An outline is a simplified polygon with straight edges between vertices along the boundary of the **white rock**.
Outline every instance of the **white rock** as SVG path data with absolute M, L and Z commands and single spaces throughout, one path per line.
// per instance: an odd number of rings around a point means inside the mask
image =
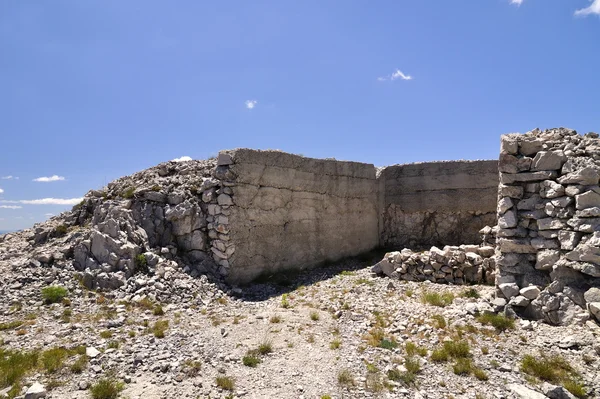
M 533 390 L 523 385 L 519 384 L 507 384 L 507 388 L 516 394 L 519 398 L 524 399 L 547 399 L 547 397 L 543 394 Z
M 101 352 L 96 349 L 97 348 L 91 347 L 87 347 L 86 350 L 86 356 L 93 358 L 97 357 Z
M 540 293 L 540 289 L 538 287 L 534 286 L 529 286 L 523 288 L 519 291 L 521 295 L 530 300 L 532 300 L 538 297 Z
M 30 386 L 26 392 L 25 397 L 25 399 L 32 399 L 45 398 L 46 396 L 46 391 L 44 387 L 44 386 L 37 382 L 34 383 L 34 384 Z

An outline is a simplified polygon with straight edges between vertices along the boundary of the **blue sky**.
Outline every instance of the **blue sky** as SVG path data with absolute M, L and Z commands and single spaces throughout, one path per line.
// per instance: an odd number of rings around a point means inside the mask
M 340 0 L 203 2 L 199 1 L 37 1 L 0 1 L 0 231 L 23 228 L 65 210 L 86 192 L 119 177 L 177 157 L 207 158 L 222 149 L 241 147 L 282 150 L 314 157 L 332 157 L 381 165 L 433 160 L 497 158 L 500 134 L 566 125 L 583 133 L 600 129 L 600 0 L 515 0 L 357 1 Z M 57 176 L 49 182 L 33 179 Z

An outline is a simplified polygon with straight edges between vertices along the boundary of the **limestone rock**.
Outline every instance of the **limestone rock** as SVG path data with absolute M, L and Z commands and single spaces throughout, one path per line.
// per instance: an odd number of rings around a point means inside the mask
M 534 300 L 538 297 L 540 293 L 540 289 L 538 287 L 534 286 L 529 286 L 521 289 L 519 292 L 521 295 L 530 300 Z
M 45 387 L 38 382 L 36 382 L 30 386 L 27 390 L 24 398 L 27 399 L 34 399 L 45 398 L 47 393 Z
M 579 210 L 595 207 L 600 207 L 600 194 L 593 191 L 587 191 L 587 192 L 575 196 L 576 204 L 576 209 Z
M 545 395 L 520 384 L 507 384 L 507 388 L 517 395 L 520 399 L 547 399 Z
M 533 160 L 531 170 L 533 171 L 552 170 L 556 170 L 560 169 L 566 160 L 566 157 L 562 151 L 541 151 L 536 154 Z

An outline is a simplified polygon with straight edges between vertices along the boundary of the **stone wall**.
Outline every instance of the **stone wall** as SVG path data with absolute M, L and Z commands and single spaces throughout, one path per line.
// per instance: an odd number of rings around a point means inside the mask
M 380 171 L 382 202 L 381 244 L 385 247 L 394 248 L 427 248 L 431 246 L 458 245 L 465 243 L 476 243 L 480 241 L 479 230 L 487 225 L 492 226 L 496 224 L 496 211 L 498 176 L 497 161 L 450 161 L 388 166 Z
M 579 135 L 573 130 L 560 128 L 545 131 L 535 130 L 523 135 L 514 134 L 502 136 L 499 165 L 500 177 L 498 209 L 497 276 L 498 296 L 508 301 L 507 311 L 514 311 L 530 318 L 542 319 L 554 324 L 568 324 L 585 320 L 589 316 L 585 309 L 600 318 L 600 223 L 600 141 L 597 134 Z
M 239 149 L 220 153 L 215 176 L 230 188 L 230 195 L 223 196 L 217 204 L 227 206 L 227 215 L 219 220 L 224 240 L 218 240 L 222 248 L 212 248 L 216 260 L 226 269 L 230 282 L 247 282 L 261 275 L 293 269 L 312 267 L 321 263 L 367 252 L 377 247 L 379 243 L 378 194 L 375 166 L 367 164 L 307 158 L 277 151 L 261 151 L 246 149 Z

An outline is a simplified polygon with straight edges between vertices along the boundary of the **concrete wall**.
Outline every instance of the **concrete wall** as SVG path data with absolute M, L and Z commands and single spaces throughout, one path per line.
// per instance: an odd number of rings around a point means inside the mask
M 498 176 L 498 161 L 450 161 L 388 166 L 380 171 L 380 189 L 383 193 L 381 206 L 381 244 L 385 247 L 401 248 L 405 247 L 417 249 L 434 245 L 457 245 L 465 243 L 476 243 L 480 241 L 478 231 L 486 225 L 494 226 L 496 222 L 496 211 Z
M 308 158 L 276 151 L 263 151 L 240 149 L 226 152 L 222 157 L 232 176 L 231 185 L 233 202 L 228 217 L 228 238 L 235 243 L 235 252 L 228 259 L 230 280 L 236 282 L 247 282 L 261 274 L 314 266 L 323 262 L 360 254 L 371 250 L 378 246 L 379 235 L 378 218 L 378 190 L 374 165 Z

